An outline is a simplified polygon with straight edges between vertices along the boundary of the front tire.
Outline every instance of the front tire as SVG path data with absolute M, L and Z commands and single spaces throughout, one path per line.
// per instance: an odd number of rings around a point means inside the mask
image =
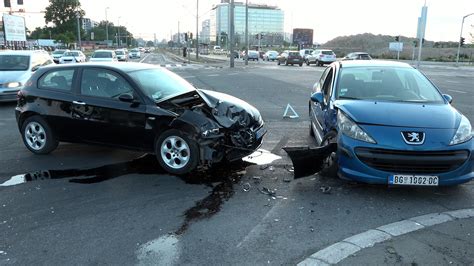
M 28 118 L 23 122 L 21 131 L 22 133 L 22 138 L 25 145 L 32 153 L 37 154 L 48 154 L 57 148 L 59 143 L 54 134 L 52 130 L 46 121 L 41 117 L 36 115 Z
M 161 134 L 161 135 L 157 140 L 155 144 L 155 151 L 158 162 L 166 171 L 172 174 L 179 175 L 188 173 L 192 171 L 197 167 L 199 160 L 199 149 L 197 143 L 182 132 L 175 129 L 170 129 Z
M 337 176 L 338 168 L 338 161 L 337 154 L 338 153 L 334 152 L 324 160 L 324 164 L 323 169 L 318 173 L 321 175 L 327 177 L 335 177 Z M 324 136 L 321 142 L 320 146 L 324 146 L 329 144 L 332 143 L 336 143 L 337 141 L 337 132 L 335 131 L 330 131 L 329 133 Z

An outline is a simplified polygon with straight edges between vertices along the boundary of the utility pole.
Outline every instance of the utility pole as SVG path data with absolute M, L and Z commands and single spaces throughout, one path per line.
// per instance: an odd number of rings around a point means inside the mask
M 196 60 L 198 60 L 199 56 L 199 40 L 198 31 L 199 25 L 198 27 L 199 19 L 199 12 L 198 14 L 199 6 L 199 0 L 197 0 L 196 11 Z
M 229 18 L 230 22 L 229 27 L 230 35 L 229 33 L 230 45 L 229 43 L 230 51 L 230 67 L 233 68 L 234 66 L 234 53 L 233 55 L 234 49 L 234 0 L 230 0 L 230 14 Z
M 421 55 L 423 43 L 424 38 L 425 34 L 427 19 L 427 8 L 428 8 L 425 4 L 422 8 L 422 11 L 421 16 L 418 21 L 418 28 L 419 48 L 418 53 L 417 68 L 421 67 L 420 66 Z
M 121 16 L 119 16 L 118 19 L 118 29 L 117 27 L 118 35 L 118 47 L 121 47 L 121 43 L 120 28 L 120 20 Z
M 458 66 L 459 62 L 460 49 L 461 45 L 461 41 L 463 29 L 463 26 L 465 18 L 470 17 L 468 16 L 474 15 L 474 13 L 470 13 L 472 14 L 465 15 L 462 20 L 461 27 L 459 42 L 458 47 L 456 59 L 456 66 Z
M 181 47 L 180 34 L 180 21 L 178 21 L 178 39 L 177 37 L 178 43 L 178 47 Z
M 248 56 L 249 44 L 248 27 L 248 0 L 246 0 L 245 15 L 245 50 L 245 65 L 248 65 Z
M 77 23 L 77 32 L 78 42 L 79 50 L 81 50 L 81 42 L 80 27 L 80 13 L 78 12 L 76 13 Z
M 106 25 L 106 36 L 107 48 L 108 46 L 109 41 L 108 26 L 109 22 L 108 21 L 107 10 L 110 8 L 108 7 L 105 8 Z

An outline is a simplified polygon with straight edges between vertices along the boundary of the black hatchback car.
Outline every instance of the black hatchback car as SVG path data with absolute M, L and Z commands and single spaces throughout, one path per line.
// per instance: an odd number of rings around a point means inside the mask
M 246 102 L 226 94 L 198 89 L 177 75 L 165 69 L 148 64 L 132 63 L 119 64 L 101 63 L 85 63 L 87 64 L 47 67 L 39 68 L 18 94 L 18 104 L 16 108 L 16 118 L 24 143 L 29 150 L 36 154 L 47 154 L 53 151 L 60 141 L 85 143 L 106 145 L 155 153 L 158 161 L 165 170 L 174 174 L 183 174 L 202 166 L 225 160 L 234 161 L 251 153 L 259 147 L 266 132 L 262 118 L 258 110 Z

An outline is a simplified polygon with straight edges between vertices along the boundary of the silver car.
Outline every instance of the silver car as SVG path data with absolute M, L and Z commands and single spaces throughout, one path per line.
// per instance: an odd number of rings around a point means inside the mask
M 335 53 L 331 50 L 327 49 L 317 49 L 319 50 L 314 50 L 311 54 L 306 57 L 305 62 L 308 66 L 313 63 L 319 66 L 323 66 L 325 64 L 329 64 L 335 61 L 336 61 L 336 57 Z

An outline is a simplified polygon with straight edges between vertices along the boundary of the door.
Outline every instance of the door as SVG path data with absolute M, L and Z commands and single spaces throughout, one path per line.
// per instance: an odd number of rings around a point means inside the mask
M 83 68 L 80 79 L 80 92 L 76 100 L 73 104 L 74 108 L 73 118 L 81 125 L 80 135 L 83 140 L 87 142 L 132 148 L 137 149 L 144 149 L 145 119 L 145 114 L 146 108 L 143 102 L 135 91 L 130 82 L 119 73 L 103 68 L 95 67 L 93 68 Z M 130 94 L 135 98 L 134 102 L 126 102 L 119 100 L 119 96 L 123 94 Z
M 73 88 L 77 78 L 77 69 L 71 68 L 62 68 L 60 69 L 52 70 L 47 72 L 40 77 L 38 81 L 38 88 L 41 92 L 36 100 L 41 110 L 41 115 L 44 117 L 55 133 L 58 139 L 64 141 L 76 141 L 75 135 L 76 125 L 71 120 L 71 115 L 73 107 L 72 104 L 75 98 L 74 92 Z
M 321 92 L 323 95 L 323 103 L 315 102 L 311 101 L 312 105 L 311 112 L 311 120 L 314 125 L 316 138 L 319 144 L 323 137 L 329 132 L 330 128 L 328 130 L 328 116 L 332 105 L 330 102 L 333 80 L 333 76 L 334 70 L 332 67 L 328 67 L 323 73 L 313 92 Z

